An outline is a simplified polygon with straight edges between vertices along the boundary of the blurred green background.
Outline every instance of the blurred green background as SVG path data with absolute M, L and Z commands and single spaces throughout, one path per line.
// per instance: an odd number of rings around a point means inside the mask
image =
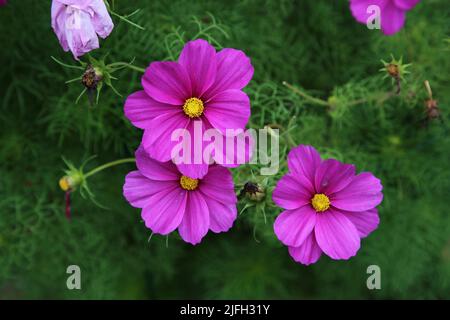
M 379 209 L 381 221 L 379 228 L 364 240 L 357 256 L 348 261 L 334 261 L 324 255 L 316 265 L 306 267 L 295 263 L 273 234 L 272 222 L 280 210 L 271 203 L 271 189 L 286 170 L 284 165 L 276 176 L 258 177 L 258 166 L 243 166 L 233 171 L 237 190 L 247 181 L 258 181 L 266 187 L 266 198 L 257 203 L 243 198 L 239 204 L 240 214 L 233 228 L 226 234 L 209 234 L 195 247 L 183 242 L 174 233 L 168 238 L 154 235 L 149 243 L 150 231 L 144 227 L 139 210 L 130 207 L 121 194 L 124 177 L 135 165 L 127 164 L 99 173 L 88 180 L 98 202 L 110 208 L 105 210 L 76 194 L 72 194 L 73 218 L 69 224 L 64 215 L 64 194 L 57 185 L 65 167 L 61 155 L 78 165 L 92 154 L 98 156 L 87 165 L 88 169 L 115 159 L 132 156 L 142 133 L 124 118 L 123 105 L 126 96 L 140 88 L 140 73 L 127 69 L 117 72 L 114 86 L 123 96 L 118 96 L 109 88 L 103 88 L 98 105 L 90 106 L 86 96 L 74 103 L 83 88 L 80 82 L 65 84 L 67 80 L 80 76 L 80 71 L 61 67 L 50 57 L 75 65 L 70 53 L 63 52 L 50 26 L 50 0 L 11 0 L 0 11 L 0 299 L 57 298 L 62 299 L 253 298 L 297 299 L 310 298 L 450 298 L 450 183 L 449 88 L 450 14 L 447 0 L 424 0 L 408 13 L 405 28 L 395 36 L 387 37 L 353 21 L 347 0 L 322 0 L 146 1 L 115 1 L 115 11 L 124 14 L 141 9 L 132 19 L 147 29 L 142 31 L 114 19 L 116 26 L 112 34 L 92 56 L 98 58 L 108 53 L 107 62 L 128 61 L 135 57 L 135 65 L 145 67 L 152 61 L 177 58 L 184 42 L 194 38 L 205 38 L 216 46 L 242 49 L 251 57 L 256 73 L 246 90 L 252 101 L 251 128 L 261 128 L 266 125 L 280 128 L 282 162 L 292 145 L 301 143 L 314 145 L 325 156 L 356 164 L 359 171 L 369 170 L 382 179 L 385 198 Z M 380 100 L 374 98 L 392 90 L 391 79 L 383 79 L 381 58 L 389 62 L 391 54 L 412 65 L 399 95 Z M 429 119 L 424 102 L 428 97 L 423 82 L 429 80 L 440 109 L 439 119 Z M 82 274 L 82 290 L 68 290 L 66 268 L 72 264 L 80 265 Z M 367 290 L 368 265 L 380 265 L 382 281 L 382 290 Z M 283 80 L 331 104 L 327 106 L 313 104 L 282 85 Z

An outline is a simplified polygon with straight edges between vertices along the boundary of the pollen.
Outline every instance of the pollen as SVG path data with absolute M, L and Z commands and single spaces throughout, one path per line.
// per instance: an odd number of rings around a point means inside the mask
M 311 199 L 311 203 L 316 212 L 323 212 L 327 210 L 330 206 L 330 201 L 328 197 L 324 194 L 315 194 L 313 198 Z
M 183 106 L 183 110 L 185 114 L 191 118 L 194 118 L 198 117 L 202 115 L 204 110 L 204 106 L 202 100 L 199 99 L 194 97 L 195 98 L 190 98 L 186 100 Z
M 191 191 L 196 189 L 198 187 L 199 181 L 198 179 L 194 179 L 183 175 L 180 179 L 180 184 L 183 189 Z

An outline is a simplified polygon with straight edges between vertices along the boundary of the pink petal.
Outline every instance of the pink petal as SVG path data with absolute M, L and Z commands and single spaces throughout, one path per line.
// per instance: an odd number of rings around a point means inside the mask
M 94 12 L 94 17 L 93 15 L 92 22 L 94 27 L 97 34 L 104 39 L 104 38 L 108 37 L 112 30 L 113 30 L 114 26 L 113 22 L 109 14 L 104 1 L 102 0 L 94 0 L 90 2 L 90 6 Z
M 214 128 L 218 129 L 222 134 L 227 135 L 226 129 L 244 129 L 250 117 L 250 101 L 248 97 L 244 92 L 232 88 L 231 90 L 223 91 L 211 98 L 207 103 L 204 113 L 206 117 Z
M 232 226 L 237 217 L 237 208 L 235 203 L 229 203 L 225 204 L 214 199 L 209 197 L 202 193 L 205 200 L 209 208 L 210 224 L 209 229 L 216 233 L 225 232 L 229 230 Z M 234 190 L 229 190 L 226 192 L 234 192 Z
M 214 161 L 219 164 L 223 166 L 233 168 L 238 166 L 249 162 L 254 154 L 256 146 L 256 141 L 251 134 L 247 134 L 246 132 L 237 130 L 237 134 L 233 136 L 232 135 L 228 136 L 222 135 L 222 153 L 219 157 L 219 150 L 213 154 Z
M 349 185 L 342 190 L 329 196 L 330 197 L 331 205 L 339 209 L 350 211 L 366 211 L 375 207 L 381 203 L 383 197 L 381 181 L 369 172 L 363 172 L 353 178 Z
M 149 204 L 150 198 L 154 194 L 164 190 L 171 189 L 177 185 L 172 181 L 161 181 L 151 180 L 143 175 L 138 171 L 132 171 L 127 175 L 125 179 L 125 183 L 123 187 L 123 192 L 124 196 L 130 204 L 134 207 L 143 208 Z
M 84 54 L 93 50 L 99 48 L 99 42 L 98 38 L 91 21 L 90 15 L 84 11 L 80 11 L 77 20 L 76 18 L 75 26 L 69 28 L 67 25 L 64 26 L 65 38 L 67 41 L 68 46 L 74 57 L 76 59 Z M 71 17 L 67 16 L 66 19 Z
M 212 126 L 206 117 L 202 119 L 205 125 L 205 128 L 210 135 L 208 138 L 205 136 L 206 141 L 204 147 L 207 148 L 212 144 L 214 148 L 210 154 L 216 163 L 226 167 L 237 167 L 242 164 L 248 163 L 251 159 L 254 153 L 256 146 L 256 141 L 252 134 L 252 132 L 241 129 L 231 130 L 234 132 L 228 132 L 228 135 L 224 135 L 217 129 L 212 127 Z
M 178 181 L 180 178 L 180 174 L 177 169 L 175 165 L 171 162 L 160 162 L 153 159 L 148 155 L 142 147 L 139 147 L 135 154 L 137 167 L 141 173 L 149 179 L 153 180 L 164 181 Z
M 394 0 L 396 6 L 401 9 L 404 10 L 410 10 L 414 8 L 420 1 L 421 0 Z
M 291 173 L 295 175 L 306 177 L 310 182 L 313 187 L 315 179 L 315 173 L 321 162 L 320 156 L 316 149 L 311 146 L 303 145 L 294 148 L 289 152 L 288 157 L 288 167 Z
M 388 1 L 392 1 L 390 0 L 350 0 L 350 6 L 351 12 L 353 16 L 357 21 L 361 23 L 366 24 L 368 20 L 372 13 L 368 13 L 367 10 L 371 5 L 375 5 L 379 7 L 381 11 L 382 10 Z
M 381 11 L 381 28 L 382 32 L 386 35 L 392 35 L 398 32 L 403 27 L 405 20 L 406 15 L 405 11 L 395 6 L 394 3 L 389 1 L 386 5 Z
M 348 185 L 352 180 L 355 175 L 355 169 L 354 165 L 344 164 L 334 159 L 330 159 L 323 161 L 317 170 L 315 176 L 315 188 L 317 193 L 322 193 L 329 194 L 340 191 Z
M 356 254 L 360 247 L 360 238 L 357 230 L 353 223 L 343 214 L 333 209 L 330 209 L 325 212 L 317 215 L 317 222 L 315 228 L 315 235 L 319 246 L 327 255 L 333 259 L 348 259 Z
M 172 141 L 172 135 L 176 129 L 186 129 L 190 121 L 183 113 L 178 113 L 174 114 L 166 113 L 157 117 L 150 121 L 149 126 L 145 131 L 142 141 L 144 147 L 151 157 L 159 161 L 168 161 L 172 159 L 172 151 L 179 142 L 177 141 Z
M 309 204 L 312 196 L 309 190 L 298 180 L 291 174 L 287 174 L 280 179 L 277 184 L 272 194 L 272 198 L 276 205 L 282 208 L 287 209 L 296 209 L 305 205 Z
M 192 92 L 190 80 L 185 68 L 176 62 L 170 62 L 167 61 L 163 62 L 152 62 L 146 70 L 144 75 L 142 78 L 142 84 L 146 93 L 152 98 L 162 103 L 164 103 L 182 106 L 188 98 L 192 98 Z
M 355 226 L 359 233 L 359 236 L 362 238 L 366 237 L 378 227 L 380 221 L 377 209 L 375 208 L 370 210 L 362 212 L 355 212 L 341 211 Z
M 150 197 L 149 203 L 142 211 L 142 218 L 145 222 L 146 227 L 150 229 L 155 233 L 165 235 L 175 230 L 180 224 L 185 213 L 185 209 L 187 208 L 187 192 L 177 185 L 176 187 L 159 192 Z
M 199 185 L 200 191 L 207 196 L 215 200 L 225 204 L 234 204 L 238 201 L 234 190 L 234 185 L 231 173 L 229 169 L 216 165 L 212 165 L 208 170 L 207 174 L 201 181 Z
M 276 219 L 274 225 L 274 230 L 277 237 L 284 245 L 296 247 L 301 245 L 313 230 L 316 223 L 316 212 L 309 206 L 304 206 L 294 210 L 287 210 L 282 212 Z
M 130 95 L 127 99 L 125 103 L 124 110 L 125 115 L 131 122 L 135 126 L 139 128 L 144 129 L 150 127 L 150 123 L 155 117 L 168 113 L 173 114 L 182 112 L 181 108 L 176 106 L 162 103 L 158 102 L 150 97 L 143 91 L 138 91 Z
M 204 160 L 204 152 L 206 143 L 203 139 L 204 132 L 206 131 L 205 120 L 204 122 L 202 118 L 197 120 L 190 120 L 186 128 L 189 135 L 190 143 L 184 147 L 187 149 L 189 144 L 190 144 L 191 149 L 189 158 L 187 155 L 185 160 L 183 153 L 180 154 L 182 162 L 178 163 L 177 164 L 178 169 L 182 174 L 192 178 L 203 178 L 208 171 L 209 162 Z M 196 125 L 198 128 L 198 132 L 195 132 Z
M 297 247 L 288 247 L 289 253 L 295 261 L 305 265 L 309 265 L 314 263 L 318 261 L 322 253 L 322 251 L 316 241 L 314 232 L 311 232 L 309 236 L 305 240 L 301 246 Z
M 180 55 L 178 62 L 184 67 L 188 74 L 192 85 L 192 95 L 195 97 L 200 98 L 207 89 L 213 84 L 215 80 L 217 67 L 216 62 L 216 53 L 215 48 L 206 41 L 202 39 L 187 42 Z
M 190 243 L 194 245 L 200 243 L 201 239 L 205 236 L 208 231 L 210 224 L 209 211 L 208 206 L 205 200 L 200 192 L 193 191 L 187 192 L 188 198 L 186 205 L 186 210 L 183 218 L 178 228 L 179 233 L 183 240 Z
M 205 93 L 205 97 L 208 98 L 212 97 L 218 93 L 230 89 L 237 89 L 239 90 L 245 87 L 249 82 L 253 76 L 254 70 L 250 60 L 242 51 L 229 48 L 225 48 L 217 54 L 217 73 L 215 82 L 209 90 Z

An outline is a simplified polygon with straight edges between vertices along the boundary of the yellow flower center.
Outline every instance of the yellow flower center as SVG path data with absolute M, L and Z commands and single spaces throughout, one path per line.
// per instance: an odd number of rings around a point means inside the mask
M 330 206 L 330 201 L 328 197 L 324 194 L 315 194 L 313 198 L 311 199 L 311 203 L 316 212 L 322 212 L 327 210 Z
M 180 184 L 183 189 L 191 191 L 196 189 L 198 187 L 199 181 L 198 179 L 194 179 L 183 175 L 180 179 Z
M 194 97 L 195 98 L 190 98 L 186 100 L 183 106 L 183 110 L 185 114 L 191 118 L 194 118 L 198 117 L 202 115 L 204 110 L 204 106 L 202 100 L 199 99 Z

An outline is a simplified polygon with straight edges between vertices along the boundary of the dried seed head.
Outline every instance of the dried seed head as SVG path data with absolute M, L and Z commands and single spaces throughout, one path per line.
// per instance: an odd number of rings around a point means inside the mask
M 399 76 L 399 66 L 396 64 L 391 63 L 386 66 L 386 69 L 388 73 L 391 77 L 398 78 Z
M 440 109 L 439 111 L 437 100 L 431 99 L 429 99 L 425 101 L 426 110 L 428 118 L 431 120 L 436 119 L 440 117 Z
M 246 182 L 241 192 L 241 195 L 245 195 L 250 200 L 259 202 L 260 201 L 265 198 L 265 192 L 264 188 L 260 185 L 256 183 L 250 182 Z
M 86 69 L 82 77 L 82 82 L 85 87 L 89 89 L 96 89 L 98 84 L 103 78 L 101 72 L 100 72 L 90 64 L 86 67 Z

